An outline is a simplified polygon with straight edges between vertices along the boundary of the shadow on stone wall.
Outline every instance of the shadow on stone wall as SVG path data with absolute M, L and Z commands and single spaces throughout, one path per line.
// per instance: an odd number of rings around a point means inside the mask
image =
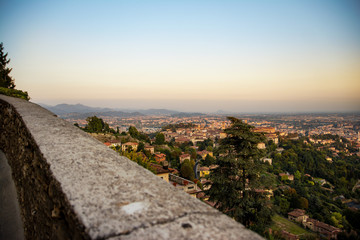
M 6 156 L 12 171 L 24 224 L 25 239 L 198 239 L 263 239 L 258 235 L 246 229 L 240 224 L 213 208 L 177 189 L 128 159 L 119 155 L 76 127 L 37 105 L 23 100 L 0 95 L 0 145 Z

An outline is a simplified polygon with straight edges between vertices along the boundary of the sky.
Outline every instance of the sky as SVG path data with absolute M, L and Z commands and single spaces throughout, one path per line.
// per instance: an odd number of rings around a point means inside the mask
M 59 103 L 82 104 L 98 107 L 134 108 L 142 109 L 153 108 L 164 108 L 176 110 L 209 112 L 220 110 L 236 112 L 337 112 L 360 111 L 360 2 L 356 0 L 222 0 L 214 1 L 210 0 L 154 1 L 149 0 L 113 1 L 81 1 L 38 1 L 0 0 L 0 39 L 10 59 L 11 75 L 15 80 L 16 88 L 28 91 L 32 102 L 54 105 Z

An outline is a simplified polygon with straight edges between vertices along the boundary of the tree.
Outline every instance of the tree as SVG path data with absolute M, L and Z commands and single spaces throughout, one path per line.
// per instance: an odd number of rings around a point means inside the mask
M 202 165 L 207 166 L 209 166 L 213 164 L 215 160 L 215 158 L 211 156 L 210 156 L 208 153 L 203 161 L 202 159 Z
M 343 219 L 344 219 L 342 215 L 341 214 L 337 212 L 333 212 L 331 216 L 331 221 L 332 225 L 333 225 L 339 228 L 343 228 Z
M 137 147 L 137 152 L 145 152 L 145 150 L 144 147 L 145 149 L 145 144 L 143 142 L 139 142 L 138 149 Z
M 2 94 L 13 97 L 20 98 L 26 100 L 30 100 L 30 98 L 27 92 L 22 90 L 14 89 L 15 87 L 14 81 L 12 77 L 8 75 L 13 70 L 5 65 L 9 64 L 10 60 L 11 59 L 7 59 L 7 57 L 8 53 L 5 54 L 3 50 L 3 43 L 0 43 L 0 94 Z
M 191 163 L 187 158 L 181 165 L 181 169 L 180 170 L 181 176 L 192 181 L 194 180 L 195 176 L 195 174 L 193 169 L 193 165 Z
M 195 149 L 194 148 L 190 148 L 189 150 L 190 154 L 190 158 L 192 159 L 196 159 L 197 157 L 197 153 Z
M 302 180 L 301 179 L 301 173 L 297 170 L 294 174 L 294 178 L 298 181 Z
M 8 53 L 4 54 L 4 50 L 3 43 L 0 43 L 0 87 L 14 89 L 15 87 L 14 81 L 10 75 L 9 77 L 9 75 L 12 70 L 12 69 L 7 67 L 6 65 L 9 64 L 10 60 L 11 59 L 7 59 L 7 57 Z
M 151 167 L 150 162 L 142 153 L 134 152 L 136 151 L 125 151 L 124 153 L 123 151 L 123 156 L 124 156 L 135 162 L 136 162 L 143 167 L 153 172 L 153 173 L 157 173 L 154 171 L 156 170 Z
M 288 180 L 288 176 L 286 175 L 282 175 L 281 177 L 281 181 L 287 181 Z
M 298 200 L 298 205 L 297 207 L 301 209 L 308 209 L 308 200 L 306 198 L 302 197 L 301 196 Z
M 91 117 L 89 117 L 85 120 L 87 121 L 87 126 L 86 124 L 85 129 L 91 132 L 101 132 L 103 127 L 103 124 L 101 119 L 95 116 Z
M 285 198 L 281 198 L 280 196 L 279 201 L 280 212 L 285 215 L 287 214 L 290 206 L 290 204 Z
M 108 124 L 101 119 L 96 116 L 92 116 L 94 117 L 89 117 L 85 120 L 88 122 L 86 126 L 85 125 L 85 130 L 89 132 L 93 132 L 97 133 L 104 132 L 109 132 L 110 129 Z
M 157 145 L 161 145 L 165 143 L 165 138 L 164 134 L 160 133 L 158 133 L 155 138 L 155 144 Z
M 257 147 L 258 143 L 264 141 L 264 135 L 252 131 L 253 127 L 236 118 L 230 117 L 228 118 L 231 122 L 231 126 L 225 130 L 227 137 L 221 140 L 218 152 L 219 156 L 214 163 L 219 166 L 213 170 L 210 175 L 211 186 L 207 193 L 209 196 L 209 201 L 215 202 L 215 207 L 226 214 L 248 227 L 255 229 L 260 232 L 264 229 L 265 225 L 271 223 L 271 211 L 269 207 L 265 196 L 258 189 L 260 188 L 259 181 L 261 169 L 261 163 L 259 159 L 263 153 Z
M 139 133 L 137 129 L 135 128 L 137 127 L 131 126 L 129 128 L 129 133 L 131 137 L 136 138 L 138 137 Z

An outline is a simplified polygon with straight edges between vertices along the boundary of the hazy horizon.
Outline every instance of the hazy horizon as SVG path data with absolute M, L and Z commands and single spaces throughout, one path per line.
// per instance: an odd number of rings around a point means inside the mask
M 135 111 L 138 110 L 161 109 L 171 110 L 175 111 L 184 112 L 215 113 L 221 111 L 226 113 L 239 114 L 297 114 L 327 113 L 331 114 L 342 113 L 351 113 L 360 114 L 360 111 L 345 111 L 347 110 L 339 111 L 334 111 L 330 109 L 316 110 L 309 110 L 309 108 L 299 109 L 293 109 L 289 108 L 286 112 L 282 109 L 272 108 L 269 112 L 269 109 L 264 107 L 263 108 L 259 107 L 260 108 L 251 109 L 247 107 L 233 109 L 225 108 L 221 108 L 224 102 L 212 102 L 220 106 L 218 109 L 202 107 L 200 108 L 188 107 L 191 103 L 190 101 L 186 102 L 186 100 L 180 107 L 175 104 L 158 104 L 151 102 L 146 103 L 148 104 L 141 104 L 142 102 L 141 100 L 139 104 L 128 104 L 128 102 L 120 103 L 115 102 L 117 101 L 97 101 L 91 100 L 77 101 L 79 100 L 69 101 L 53 100 L 41 102 L 37 102 L 30 100 L 37 104 L 50 106 L 53 107 L 57 105 L 64 104 L 75 105 L 79 104 L 90 107 L 99 108 L 108 108 L 118 110 L 131 110 Z M 258 104 L 263 104 L 259 102 Z
M 237 112 L 341 112 L 360 111 L 360 2 L 355 0 L 308 0 L 288 1 L 284 0 L 224 1 L 73 1 L 15 1 L 1 1 L 0 31 L 5 50 L 11 60 L 10 65 L 17 88 L 27 91 L 34 102 L 43 103 L 79 103 L 90 106 L 146 109 L 151 108 L 163 108 L 184 111 L 214 112 L 218 110 Z

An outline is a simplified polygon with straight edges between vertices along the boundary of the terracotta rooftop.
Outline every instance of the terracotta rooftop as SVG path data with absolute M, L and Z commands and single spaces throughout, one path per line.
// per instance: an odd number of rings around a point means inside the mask
M 295 217 L 299 217 L 305 215 L 305 210 L 297 209 L 294 210 L 288 213 L 288 215 Z
M 335 227 L 319 221 L 315 223 L 318 228 L 322 228 L 320 229 L 330 232 L 339 231 L 341 230 Z
M 138 145 L 138 143 L 134 142 L 128 142 L 126 143 L 122 144 L 124 145 Z
M 166 169 L 162 166 L 158 164 L 152 163 L 150 163 L 150 166 L 155 170 L 156 174 L 167 173 L 173 172 L 168 168 Z
M 199 168 L 201 172 L 202 171 L 208 171 L 211 169 L 208 167 L 204 166 Z

